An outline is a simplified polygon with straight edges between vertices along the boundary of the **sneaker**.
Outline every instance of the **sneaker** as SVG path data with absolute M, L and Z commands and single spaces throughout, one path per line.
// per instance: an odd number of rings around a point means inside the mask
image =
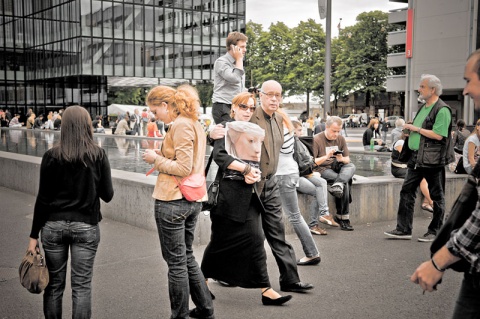
M 341 183 L 334 183 L 332 186 L 328 187 L 328 190 L 330 194 L 337 198 L 342 198 L 343 194 L 343 184 Z
M 394 230 L 386 232 L 384 232 L 385 235 L 392 238 L 399 239 L 405 239 L 410 240 L 412 237 L 412 235 L 398 230 L 396 229 L 394 229 Z
M 315 235 L 327 235 L 327 231 L 325 229 L 321 228 L 317 225 L 310 227 L 310 232 Z
M 339 225 L 341 230 L 348 231 L 353 231 L 354 229 L 351 225 L 349 219 L 340 219 L 336 216 L 335 215 L 334 219 Z
M 423 236 L 418 238 L 418 241 L 421 242 L 431 242 L 435 239 L 436 235 L 429 232 L 428 232 L 423 235 Z
M 335 227 L 339 227 L 339 224 L 333 219 L 332 215 L 323 215 L 319 217 L 319 222 Z

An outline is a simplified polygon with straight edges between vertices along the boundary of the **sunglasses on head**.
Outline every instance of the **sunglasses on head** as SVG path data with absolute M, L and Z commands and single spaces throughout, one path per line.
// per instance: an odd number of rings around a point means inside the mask
M 238 104 L 238 107 L 243 110 L 245 110 L 245 111 L 249 109 L 252 113 L 253 112 L 256 110 L 256 106 L 250 107 L 248 105 L 242 104 Z

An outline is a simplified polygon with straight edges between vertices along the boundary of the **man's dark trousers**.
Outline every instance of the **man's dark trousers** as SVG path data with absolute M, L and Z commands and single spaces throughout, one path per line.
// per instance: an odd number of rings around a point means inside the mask
M 227 104 L 214 102 L 212 108 L 212 116 L 214 120 L 215 124 L 219 124 L 225 121 L 230 122 L 228 121 L 232 121 L 232 119 L 230 115 L 231 109 L 231 104 Z
M 400 194 L 400 199 L 397 217 L 397 230 L 410 234 L 412 233 L 414 207 L 417 189 L 424 177 L 427 181 L 431 199 L 434 203 L 433 208 L 434 211 L 432 220 L 428 227 L 430 233 L 435 235 L 442 225 L 445 211 L 445 203 L 444 190 L 442 184 L 442 180 L 444 172 L 444 167 L 427 168 L 421 167 L 414 168 L 415 163 L 412 158 L 408 165 L 407 173 Z
M 266 181 L 260 197 L 262 203 L 264 207 L 264 211 L 262 211 L 262 225 L 266 239 L 270 246 L 280 271 L 280 285 L 283 286 L 295 283 L 300 282 L 297 269 L 295 253 L 292 246 L 286 241 L 281 198 L 277 180 L 275 175 Z

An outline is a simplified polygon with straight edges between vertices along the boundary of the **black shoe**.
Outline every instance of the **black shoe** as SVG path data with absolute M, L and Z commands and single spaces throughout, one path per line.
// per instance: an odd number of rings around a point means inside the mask
M 320 263 L 321 261 L 320 255 L 316 257 L 306 261 L 297 260 L 297 265 L 316 265 Z
M 216 281 L 222 286 L 227 287 L 236 287 L 236 286 L 227 282 L 219 280 L 213 279 Z
M 335 215 L 334 219 L 340 226 L 341 230 L 348 231 L 353 231 L 354 229 L 350 224 L 350 223 L 349 219 L 344 220 L 340 219 L 336 216 Z
M 213 319 L 215 318 L 213 314 L 207 315 L 200 313 L 202 312 L 197 309 L 199 308 L 195 308 L 189 311 L 189 317 L 193 318 L 206 319 Z
M 272 288 L 267 288 L 262 294 L 262 304 L 267 306 L 269 305 L 278 306 L 282 305 L 291 299 L 293 297 L 290 295 L 282 296 L 276 299 L 272 299 L 263 295 L 267 290 L 271 289 Z
M 306 290 L 310 290 L 314 288 L 314 287 L 312 284 L 300 282 L 296 282 L 298 283 L 295 283 L 287 285 L 281 285 L 281 291 L 287 292 L 291 292 L 304 293 L 308 291 Z

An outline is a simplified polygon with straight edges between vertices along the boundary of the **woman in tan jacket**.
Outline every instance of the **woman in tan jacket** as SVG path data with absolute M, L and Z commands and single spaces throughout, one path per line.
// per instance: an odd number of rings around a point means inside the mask
M 146 150 L 143 159 L 148 163 L 153 164 L 155 169 L 159 172 L 153 194 L 155 201 L 155 216 L 161 245 L 162 255 L 168 266 L 169 293 L 172 313 L 171 318 L 186 318 L 190 316 L 196 318 L 214 318 L 212 299 L 204 278 L 194 257 L 192 248 L 195 226 L 202 206 L 201 201 L 208 199 L 205 191 L 205 197 L 195 202 L 186 200 L 183 196 L 177 184 L 184 178 L 195 173 L 203 174 L 205 165 L 206 136 L 201 125 L 198 121 L 199 101 L 198 93 L 192 86 L 182 85 L 176 89 L 165 86 L 156 86 L 147 95 L 146 102 L 156 119 L 168 123 L 173 122 L 165 136 L 160 150 Z M 189 295 L 191 295 L 196 308 L 189 312 Z

